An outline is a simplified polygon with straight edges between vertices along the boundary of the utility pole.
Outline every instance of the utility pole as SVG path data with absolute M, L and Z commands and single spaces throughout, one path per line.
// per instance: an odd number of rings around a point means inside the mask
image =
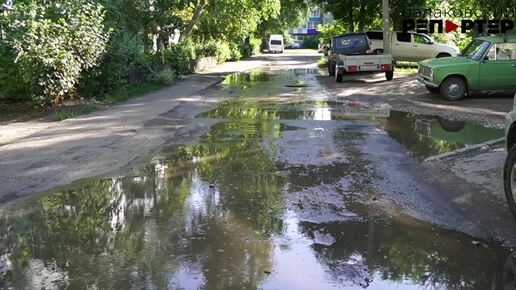
M 390 36 L 390 17 L 389 0 L 382 0 L 382 9 L 383 17 L 382 21 L 383 25 L 383 46 L 384 54 L 390 54 L 391 47 L 390 46 L 391 41 Z

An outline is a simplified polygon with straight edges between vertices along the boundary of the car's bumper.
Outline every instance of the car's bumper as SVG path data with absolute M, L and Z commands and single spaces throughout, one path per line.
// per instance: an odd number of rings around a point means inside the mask
M 423 83 L 426 86 L 433 88 L 439 88 L 439 85 L 438 85 L 431 81 L 423 77 L 419 76 L 417 78 L 419 82 Z

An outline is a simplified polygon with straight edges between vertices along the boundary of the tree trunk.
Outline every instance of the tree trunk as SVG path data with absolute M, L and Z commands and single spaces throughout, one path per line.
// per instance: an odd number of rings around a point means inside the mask
M 206 0 L 200 0 L 199 3 L 195 9 L 192 18 L 186 28 L 183 32 L 180 37 L 180 41 L 182 41 L 187 38 L 193 29 L 194 26 L 198 20 L 202 13 L 206 4 Z
M 364 31 L 366 19 L 366 1 L 360 1 L 359 21 L 359 31 Z
M 354 32 L 354 26 L 353 9 L 353 1 L 348 1 L 348 9 L 349 7 L 348 14 L 348 24 L 349 32 Z

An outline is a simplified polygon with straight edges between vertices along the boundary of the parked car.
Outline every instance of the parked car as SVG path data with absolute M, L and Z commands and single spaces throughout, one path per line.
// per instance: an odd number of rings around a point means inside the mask
M 459 48 L 451 45 L 437 43 L 429 36 L 425 34 L 411 32 L 407 33 L 399 32 L 391 32 L 391 52 L 392 56 L 395 61 L 420 61 L 433 58 L 450 57 L 457 56 L 459 53 Z M 383 31 L 368 31 L 366 32 L 371 42 L 371 49 L 376 53 L 383 53 Z
M 431 93 L 441 93 L 447 100 L 454 101 L 460 100 L 473 91 L 478 90 L 516 90 L 516 35 L 510 36 L 492 36 L 476 38 L 467 46 L 460 56 L 449 58 L 426 60 L 419 63 L 419 69 L 418 78 Z
M 271 35 L 269 39 L 269 52 L 273 53 L 280 52 L 278 53 L 283 53 L 284 49 L 284 40 L 282 35 Z
M 343 75 L 352 72 L 384 72 L 387 80 L 392 81 L 394 69 L 393 61 L 390 54 L 373 54 L 370 45 L 370 41 L 365 33 L 346 33 L 332 38 L 328 53 L 328 69 L 329 75 L 334 76 L 337 82 L 342 82 Z
M 512 214 L 516 217 L 516 94 L 513 103 L 513 108 L 511 112 L 506 115 L 505 122 L 505 130 L 506 148 L 508 153 L 506 157 L 504 169 L 504 188 L 507 201 Z

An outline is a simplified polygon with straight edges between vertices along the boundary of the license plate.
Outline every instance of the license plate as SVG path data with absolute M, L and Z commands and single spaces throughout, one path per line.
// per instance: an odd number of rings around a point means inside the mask
M 361 68 L 361 70 L 377 70 L 378 68 L 378 66 L 376 65 L 363 65 L 359 68 Z

